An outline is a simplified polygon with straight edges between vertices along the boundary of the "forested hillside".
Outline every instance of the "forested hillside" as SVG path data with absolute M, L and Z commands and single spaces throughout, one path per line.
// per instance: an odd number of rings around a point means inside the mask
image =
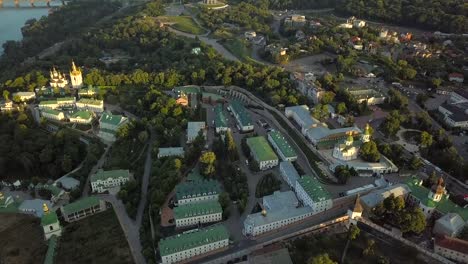
M 44 131 L 35 124 L 32 117 L 26 112 L 16 112 L 9 114 L 0 114 L 0 156 L 0 180 L 11 177 L 26 179 L 30 179 L 33 177 L 50 178 L 55 179 L 64 174 L 70 171 L 78 165 L 86 154 L 86 147 L 79 140 L 78 136 L 68 130 L 63 129 L 54 134 L 49 134 Z
M 405 25 L 415 26 L 429 30 L 438 30 L 443 32 L 468 33 L 468 2 L 464 0 L 446 0 L 442 1 L 438 0 L 364 0 L 342 0 L 344 3 L 336 5 L 337 10 L 346 14 L 351 14 L 359 17 Z

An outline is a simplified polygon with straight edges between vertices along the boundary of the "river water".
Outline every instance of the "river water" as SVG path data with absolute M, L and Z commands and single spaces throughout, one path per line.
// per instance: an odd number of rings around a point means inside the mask
M 21 1 L 20 8 L 14 8 L 14 0 L 3 0 L 4 4 L 2 8 L 0 8 L 0 55 L 3 51 L 3 45 L 6 41 L 11 40 L 22 40 L 21 28 L 24 26 L 25 22 L 32 18 L 39 19 L 43 16 L 47 16 L 49 12 L 49 8 L 44 4 L 46 3 L 42 1 L 37 3 L 35 8 L 29 7 L 29 1 Z M 52 2 L 51 5 L 55 6 L 60 4 L 60 2 Z

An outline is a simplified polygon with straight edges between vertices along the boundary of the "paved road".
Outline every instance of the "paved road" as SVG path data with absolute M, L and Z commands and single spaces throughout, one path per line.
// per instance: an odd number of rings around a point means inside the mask
M 97 172 L 97 170 L 101 168 L 106 160 L 107 154 L 111 146 L 110 145 L 105 147 L 105 151 L 104 152 L 96 164 L 91 170 L 86 180 L 85 185 L 82 192 L 82 197 L 87 197 L 89 194 L 91 190 L 90 187 L 90 177 Z
M 351 197 L 344 199 L 339 199 L 335 200 L 333 208 L 324 212 L 312 216 L 306 219 L 305 221 L 290 225 L 284 228 L 268 233 L 262 235 L 258 237 L 250 239 L 246 239 L 235 244 L 228 249 L 222 252 L 208 256 L 199 260 L 195 261 L 195 263 L 204 263 L 238 252 L 240 252 L 257 247 L 261 247 L 266 244 L 286 236 L 289 234 L 297 232 L 334 218 L 344 215 L 347 212 L 348 208 L 351 208 L 355 201 L 355 197 Z
M 206 44 L 211 46 L 221 54 L 226 59 L 231 61 L 235 61 L 239 62 L 240 60 L 220 44 L 214 39 L 209 38 L 205 36 L 201 36 L 183 32 L 170 27 L 168 27 L 168 30 L 180 36 L 195 39 L 196 37 Z
M 143 175 L 141 187 L 141 195 L 138 209 L 137 214 L 136 221 L 138 229 L 139 230 L 141 226 L 143 214 L 147 200 L 147 196 L 152 166 L 152 155 L 153 144 L 155 140 L 155 136 L 152 130 L 152 128 L 150 128 L 150 139 L 148 143 L 147 154 L 145 164 L 144 174 Z
M 122 201 L 116 198 L 115 196 L 107 194 L 97 195 L 100 198 L 112 204 L 117 216 L 125 236 L 128 242 L 133 257 L 136 264 L 142 264 L 147 263 L 142 253 L 142 247 L 140 241 L 140 234 L 139 230 L 141 225 L 136 224 L 128 215 L 126 211 L 125 206 Z

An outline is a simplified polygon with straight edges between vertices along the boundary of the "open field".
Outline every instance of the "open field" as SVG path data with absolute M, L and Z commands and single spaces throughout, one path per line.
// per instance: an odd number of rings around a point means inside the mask
M 133 263 L 133 259 L 126 239 L 113 209 L 108 209 L 107 211 L 97 214 L 66 226 L 60 239 L 55 263 L 72 263 L 76 264 L 85 263 L 106 263 L 121 264 Z
M 44 240 L 42 228 L 40 226 L 40 219 L 29 215 L 21 214 L 12 214 L 2 213 L 0 216 L 0 263 L 12 263 L 25 264 L 42 263 L 47 250 L 47 245 Z
M 206 31 L 195 23 L 195 21 L 189 16 L 165 16 L 167 17 L 162 17 L 158 18 L 164 23 L 171 24 L 173 24 L 170 26 L 177 30 L 188 33 L 192 34 L 199 35 L 206 33 Z

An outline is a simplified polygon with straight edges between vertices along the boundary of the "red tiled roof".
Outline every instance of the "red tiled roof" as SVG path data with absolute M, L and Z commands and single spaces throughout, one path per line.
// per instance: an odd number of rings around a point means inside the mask
M 453 250 L 464 254 L 468 254 L 468 241 L 462 240 L 460 239 L 445 236 L 441 237 L 436 237 L 435 242 L 437 246 Z
M 449 77 L 452 78 L 462 78 L 465 76 L 463 74 L 459 73 L 453 73 L 449 74 Z

